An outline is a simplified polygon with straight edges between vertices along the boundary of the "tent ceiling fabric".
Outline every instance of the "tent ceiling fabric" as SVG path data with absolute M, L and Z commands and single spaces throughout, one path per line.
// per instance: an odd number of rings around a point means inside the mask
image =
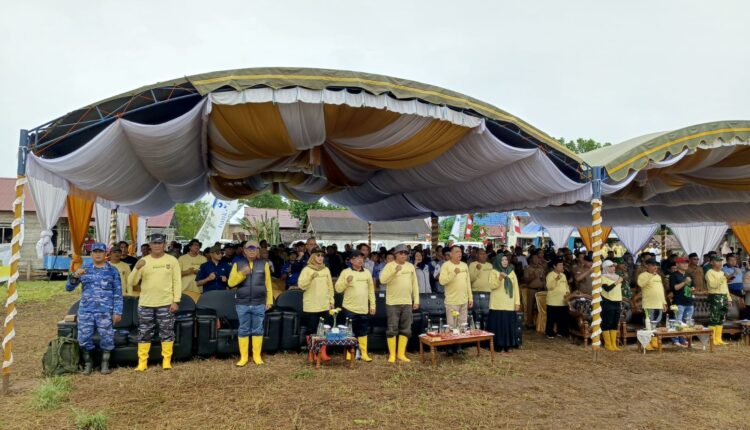
M 208 192 L 229 199 L 252 196 L 269 188 L 290 198 L 313 202 L 324 196 L 334 203 L 348 206 L 358 217 L 372 221 L 416 218 L 461 213 L 529 209 L 536 222 L 547 227 L 589 225 L 593 187 L 588 178 L 592 166 L 606 170 L 602 189 L 604 225 L 614 226 L 704 222 L 750 223 L 750 121 L 727 121 L 701 124 L 670 132 L 655 133 L 578 156 L 547 135 L 510 114 L 478 100 L 437 87 L 380 75 L 323 69 L 267 68 L 224 71 L 192 76 L 134 90 L 72 112 L 31 132 L 27 174 L 109 208 L 117 207 L 146 216 L 162 213 L 178 202 L 192 202 Z
M 580 159 L 545 135 L 504 112 L 473 99 L 438 88 L 392 78 L 311 70 L 306 74 L 295 68 L 284 74 L 278 69 L 193 77 L 187 79 L 202 96 L 188 110 L 183 104 L 175 112 L 154 114 L 155 118 L 169 118 L 161 123 L 141 113 L 137 122 L 122 114 L 90 137 L 70 137 L 73 142 L 58 139 L 45 146 L 44 136 L 32 146 L 32 174 L 48 181 L 69 183 L 74 194 L 95 199 L 105 207 L 117 207 L 146 216 L 161 213 L 177 203 L 193 201 L 207 192 L 229 199 L 252 196 L 270 188 L 290 198 L 313 202 L 324 196 L 333 202 L 348 205 L 359 217 L 373 221 L 425 217 L 432 213 L 447 214 L 464 213 L 468 208 L 495 209 L 570 203 L 590 199 L 590 186 L 578 172 Z M 500 120 L 515 121 L 502 126 L 511 131 L 502 141 L 485 125 Z M 169 109 L 167 103 L 143 109 Z M 60 142 L 71 150 L 54 149 Z M 565 159 L 566 173 L 557 166 Z

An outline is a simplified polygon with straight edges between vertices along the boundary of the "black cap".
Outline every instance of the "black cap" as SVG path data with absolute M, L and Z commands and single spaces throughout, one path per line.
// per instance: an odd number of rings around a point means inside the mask
M 155 233 L 151 235 L 150 234 L 149 241 L 152 243 L 165 243 L 166 241 L 166 235 L 159 233 Z
M 646 265 L 659 266 L 659 263 L 654 259 L 650 259 L 645 262 Z
M 358 250 L 353 250 L 350 255 L 350 258 L 353 259 L 359 257 L 363 257 L 363 253 Z

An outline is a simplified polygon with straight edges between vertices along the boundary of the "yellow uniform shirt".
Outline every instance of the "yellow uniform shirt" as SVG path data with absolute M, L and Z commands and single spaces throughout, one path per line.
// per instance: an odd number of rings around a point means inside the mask
M 309 266 L 306 266 L 301 272 L 298 281 L 298 287 L 304 291 L 303 298 L 303 311 L 311 313 L 327 311 L 334 303 L 334 289 L 331 275 L 329 269 L 325 267 L 317 271 Z M 313 277 L 314 273 L 317 276 Z
M 601 293 L 602 297 L 610 301 L 622 301 L 622 287 L 621 289 L 622 282 L 617 282 L 603 275 L 601 278 L 603 286 L 615 285 L 610 291 L 606 291 L 603 287 Z
M 569 292 L 569 286 L 564 272 L 559 274 L 559 279 L 557 279 L 558 274 L 553 271 L 547 274 L 546 279 L 546 287 L 547 291 L 546 304 L 552 306 L 566 306 L 565 297 Z
M 727 296 L 729 301 L 731 302 L 732 298 L 728 288 L 728 283 L 724 272 L 720 270 L 709 269 L 705 274 L 706 286 L 709 294 L 722 294 Z
M 272 288 L 273 286 L 271 276 L 270 265 L 266 263 L 264 272 L 265 276 L 266 296 L 266 305 L 273 305 L 273 293 Z M 228 280 L 228 287 L 233 288 L 244 281 L 246 277 L 237 267 L 237 263 L 233 263 L 231 271 Z M 254 265 L 254 261 L 250 261 L 248 265 L 249 268 L 252 272 Z
M 413 264 L 406 262 L 402 265 L 400 270 L 397 273 L 396 269 L 399 265 L 395 262 L 390 262 L 383 267 L 379 279 L 382 284 L 386 284 L 386 305 L 406 305 L 419 304 L 419 288 L 416 276 L 416 270 Z
M 494 270 L 491 262 L 486 262 L 484 263 L 474 262 L 469 265 L 469 273 L 471 284 L 471 288 L 473 292 L 491 292 L 491 283 L 490 278 Z
M 140 269 L 134 269 L 129 276 L 129 281 L 130 285 L 135 285 L 141 281 L 141 290 L 139 302 L 139 306 L 150 307 L 158 307 L 165 306 L 175 303 L 179 303 L 181 299 L 181 278 L 180 267 L 177 259 L 170 255 L 165 254 L 158 258 L 154 258 L 150 255 L 142 257 L 141 260 L 145 262 L 145 266 Z
M 462 305 L 473 299 L 469 274 L 467 265 L 462 262 L 455 264 L 450 261 L 446 261 L 442 265 L 439 276 L 440 285 L 443 285 L 445 294 L 445 304 L 452 305 Z M 454 272 L 458 269 L 459 273 Z
M 512 290 L 513 296 L 511 297 L 507 294 L 504 281 L 499 281 L 500 272 L 493 269 L 488 281 L 491 287 L 490 304 L 490 310 L 514 311 L 516 306 L 520 306 L 520 292 L 517 278 L 514 272 L 510 272 L 509 277 L 512 283 Z
M 647 272 L 642 272 L 637 279 L 637 283 L 641 289 L 642 293 L 642 309 L 654 309 L 661 310 L 666 304 L 664 289 L 662 279 L 659 274 L 651 274 Z
M 130 266 L 126 263 L 121 261 L 115 264 L 109 263 L 116 268 L 120 276 L 122 289 L 124 296 L 133 296 L 137 297 L 141 293 L 133 291 L 133 287 L 129 281 L 129 276 L 131 272 Z
M 336 292 L 344 294 L 342 307 L 354 313 L 365 314 L 370 310 L 375 311 L 375 301 L 374 284 L 371 272 L 365 269 L 358 271 L 348 268 L 341 272 L 335 285 Z M 351 283 L 346 282 L 349 275 L 353 278 Z
M 201 265 L 208 261 L 203 255 L 199 254 L 194 257 L 188 254 L 180 256 L 179 263 L 181 272 L 193 267 L 196 271 L 196 273 L 192 273 L 181 278 L 182 291 L 189 291 L 198 293 L 202 293 L 202 288 L 197 286 L 195 282 L 196 275 Z

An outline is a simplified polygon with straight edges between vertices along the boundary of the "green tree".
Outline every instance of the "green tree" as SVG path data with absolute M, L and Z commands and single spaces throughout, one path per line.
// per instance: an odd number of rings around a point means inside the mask
M 327 204 L 320 201 L 312 203 L 307 203 L 295 200 L 291 200 L 289 203 L 290 214 L 301 222 L 304 223 L 306 219 L 308 210 L 313 209 L 336 210 L 345 210 L 347 208 L 331 204 Z
M 439 242 L 444 244 L 448 242 L 451 231 L 455 222 L 455 217 L 451 217 L 442 220 L 439 224 Z M 472 224 L 472 228 L 471 241 L 481 241 L 480 233 L 480 229 L 483 225 L 476 224 Z M 474 216 L 478 216 L 476 213 Z
M 258 208 L 289 209 L 289 203 L 283 199 L 280 195 L 266 191 L 251 198 L 239 199 L 239 203 L 251 207 Z
M 578 154 L 587 152 L 604 147 L 611 146 L 611 143 L 607 142 L 604 143 L 598 142 L 592 139 L 587 139 L 579 138 L 574 141 L 573 140 L 567 141 L 563 138 L 558 138 L 557 141 L 561 144 L 565 146 L 572 151 Z
M 191 204 L 176 204 L 174 210 L 174 215 L 176 227 L 176 235 L 185 239 L 193 239 L 207 217 L 209 207 L 208 203 L 201 201 Z

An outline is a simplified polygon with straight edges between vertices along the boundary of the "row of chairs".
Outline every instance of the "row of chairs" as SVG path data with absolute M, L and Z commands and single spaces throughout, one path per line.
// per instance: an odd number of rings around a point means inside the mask
M 176 316 L 174 355 L 174 360 L 187 360 L 196 355 L 204 357 L 238 354 L 238 318 L 236 313 L 233 291 L 210 291 L 200 296 L 197 304 L 187 295 L 182 296 L 179 310 Z M 263 351 L 269 353 L 279 351 L 299 351 L 305 344 L 305 322 L 302 316 L 303 291 L 293 288 L 278 296 L 272 309 L 266 312 L 264 323 L 264 334 Z M 137 362 L 138 297 L 124 297 L 122 320 L 116 325 L 115 348 L 110 359 L 117 364 Z M 437 325 L 441 318 L 445 321 L 444 295 L 440 294 L 420 294 L 420 310 L 414 312 L 411 338 L 408 347 L 413 350 L 418 348 L 418 336 L 429 329 L 428 324 Z M 387 351 L 385 292 L 376 292 L 376 313 L 370 320 L 369 349 L 373 351 Z M 486 327 L 489 310 L 489 294 L 477 293 L 473 296 L 474 304 L 471 314 L 480 328 Z M 58 327 L 58 336 L 77 337 L 77 322 L 59 322 Z M 157 360 L 161 354 L 160 340 L 156 335 L 150 353 L 150 358 Z M 341 306 L 344 297 L 339 293 L 335 297 L 336 306 Z M 68 315 L 75 315 L 78 310 L 78 302 L 69 309 Z M 98 335 L 94 335 L 94 342 L 98 344 Z

